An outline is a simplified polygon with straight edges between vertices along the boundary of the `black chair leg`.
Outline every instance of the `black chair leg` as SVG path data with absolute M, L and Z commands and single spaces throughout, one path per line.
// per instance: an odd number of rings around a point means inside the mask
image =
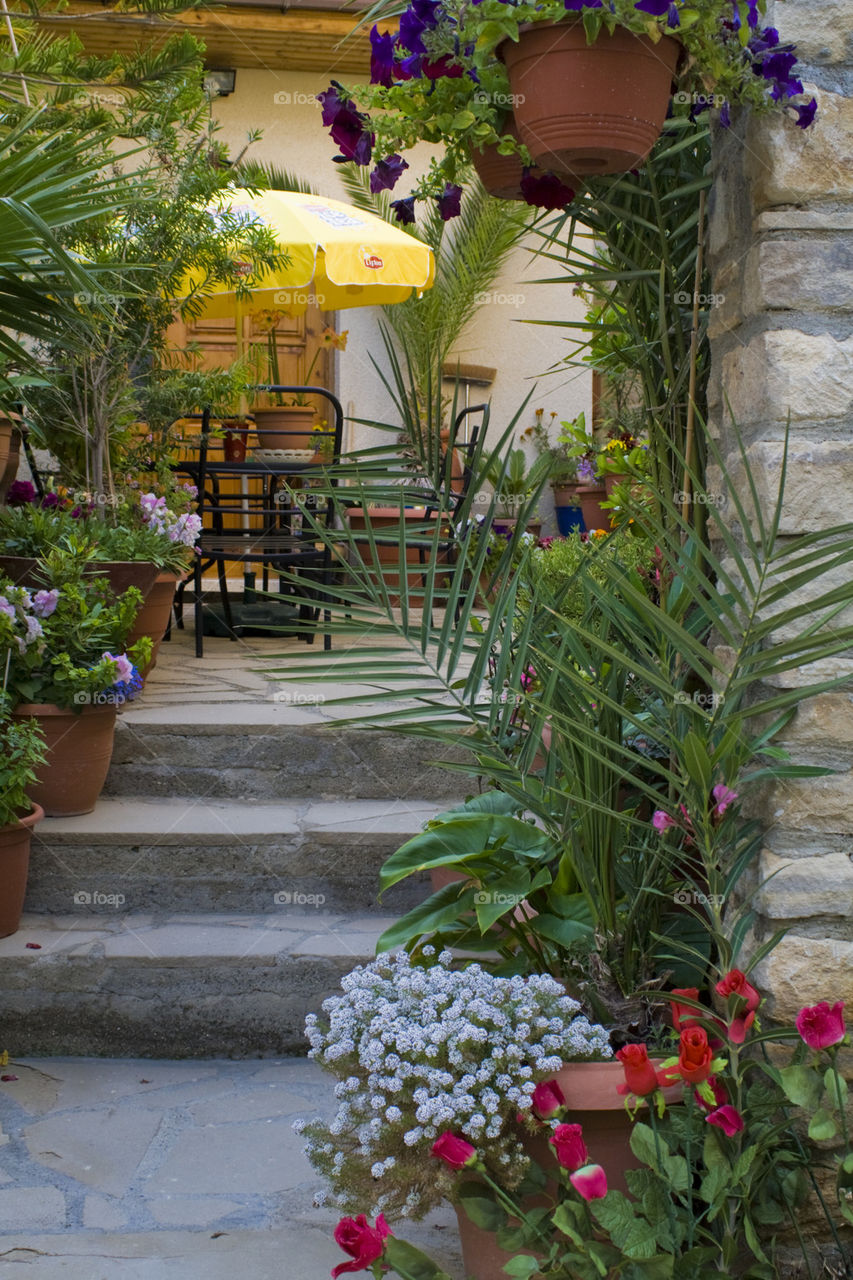
M 233 641 L 237 639 L 234 629 L 233 619 L 227 587 L 227 580 L 225 570 L 225 562 L 220 559 L 217 563 L 218 579 L 220 592 L 223 608 L 223 612 L 226 624 L 229 634 L 229 639 Z
M 194 569 L 194 612 L 195 634 L 195 649 L 196 657 L 200 659 L 203 655 L 202 577 L 201 564 L 197 559 Z

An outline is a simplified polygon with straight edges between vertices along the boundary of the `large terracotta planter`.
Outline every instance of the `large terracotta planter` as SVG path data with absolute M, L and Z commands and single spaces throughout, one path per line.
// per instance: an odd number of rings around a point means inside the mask
M 313 448 L 314 444 L 310 436 L 317 416 L 315 408 L 310 405 L 292 405 L 253 408 L 252 413 L 260 446 L 269 449 L 304 449 Z
M 555 1076 L 566 1100 L 567 1110 L 561 1117 L 561 1123 L 581 1124 L 591 1163 L 602 1165 L 607 1175 L 609 1190 L 628 1191 L 625 1172 L 640 1166 L 630 1147 L 632 1124 L 625 1109 L 625 1098 L 616 1091 L 625 1078 L 620 1062 L 613 1060 L 605 1062 L 582 1062 L 565 1065 Z M 514 1256 L 498 1249 L 494 1234 L 479 1228 L 469 1220 L 463 1208 L 456 1207 L 466 1277 L 472 1280 L 507 1280 L 502 1267 Z M 547 1137 L 525 1135 L 522 1143 L 547 1173 L 557 1163 L 548 1148 Z M 682 1095 L 681 1085 L 677 1085 L 663 1091 L 668 1102 L 678 1102 Z M 530 1199 L 529 1208 L 547 1202 L 540 1197 Z M 637 1117 L 643 1119 L 642 1107 Z
M 0 477 L 5 471 L 12 448 L 12 438 L 15 425 L 15 418 L 0 411 Z
M 674 76 L 682 46 L 667 35 L 656 42 L 618 27 L 611 35 L 605 31 L 589 46 L 582 22 L 569 21 L 556 24 L 536 23 L 521 31 L 518 42 L 504 41 L 499 50 L 507 68 L 514 105 L 514 117 L 521 138 L 537 164 L 578 181 L 593 175 L 623 172 L 637 167 L 648 155 L 664 124 Z
M 144 679 L 156 664 L 158 651 L 169 622 L 174 596 L 178 581 L 177 575 L 161 571 L 147 594 L 124 646 L 128 649 L 138 640 L 144 636 L 149 636 L 153 643 L 151 659 L 148 664 L 140 668 L 140 673 Z
M 32 812 L 16 823 L 0 828 L 0 937 L 7 937 L 16 932 L 19 926 L 25 898 L 33 827 L 45 817 L 42 807 L 34 803 Z
M 81 711 L 67 710 L 51 704 L 19 704 L 12 714 L 17 719 L 36 718 L 46 741 L 46 763 L 37 769 L 37 782 L 29 791 L 30 800 L 42 807 L 48 817 L 62 817 L 87 813 L 93 810 L 104 785 L 112 756 L 117 708 L 114 704 L 86 705 Z
M 611 520 L 610 513 L 601 509 L 601 502 L 606 500 L 607 494 L 605 485 L 580 485 L 577 491 L 585 526 L 587 531 L 601 529 L 609 531 L 611 527 Z
M 616 486 L 630 480 L 631 476 L 627 473 L 611 473 L 609 472 L 604 474 L 604 484 L 607 497 L 611 497 Z

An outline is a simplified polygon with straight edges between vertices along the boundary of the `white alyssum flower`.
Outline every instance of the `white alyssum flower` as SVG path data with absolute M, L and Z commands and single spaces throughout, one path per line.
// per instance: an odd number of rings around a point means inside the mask
M 322 1016 L 310 1016 L 305 1024 L 312 1057 L 338 1077 L 336 1112 L 330 1123 L 315 1121 L 308 1126 L 309 1154 L 315 1166 L 331 1180 L 339 1206 L 362 1213 L 366 1204 L 382 1203 L 384 1212 L 420 1217 L 443 1198 L 454 1177 L 442 1163 L 429 1157 L 435 1137 L 449 1131 L 469 1139 L 506 1186 L 521 1180 L 528 1161 L 518 1141 L 517 1113 L 529 1110 L 536 1082 L 550 1078 L 566 1059 L 612 1056 L 606 1031 L 581 1015 L 579 1005 L 549 976 L 497 978 L 477 964 L 454 970 L 452 953 L 444 951 L 424 967 L 404 953 L 382 956 L 342 978 L 343 994 L 324 1001 Z M 377 1200 L 375 1180 L 382 1178 L 382 1192 Z

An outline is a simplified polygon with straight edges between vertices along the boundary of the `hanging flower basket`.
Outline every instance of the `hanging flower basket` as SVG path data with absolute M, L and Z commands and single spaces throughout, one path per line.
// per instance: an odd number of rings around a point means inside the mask
M 625 172 L 642 164 L 661 132 L 669 104 L 672 84 L 682 47 L 678 41 L 666 36 L 656 42 L 618 26 L 612 34 L 603 29 L 594 44 L 590 45 L 582 22 L 533 24 L 520 32 L 518 42 L 505 41 L 498 50 L 507 68 L 514 104 L 514 116 L 521 140 L 539 165 L 577 180 L 586 176 Z

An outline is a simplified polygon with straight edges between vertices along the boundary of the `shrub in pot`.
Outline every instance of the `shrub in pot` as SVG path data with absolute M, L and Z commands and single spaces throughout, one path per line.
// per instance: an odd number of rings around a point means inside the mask
M 43 809 L 29 798 L 29 793 L 35 783 L 38 769 L 45 761 L 44 739 L 36 720 L 14 720 L 9 717 L 8 699 L 5 693 L 0 697 L 0 938 L 17 932 L 25 897 L 32 831 L 44 815 Z
M 133 587 L 116 600 L 105 581 L 85 576 L 81 562 L 58 550 L 43 561 L 47 581 L 54 584 L 34 592 L 0 581 L 0 638 L 6 654 L 7 685 L 16 719 L 37 719 L 47 742 L 46 761 L 39 769 L 30 795 L 51 817 L 91 811 L 104 784 L 111 757 L 117 710 L 137 694 L 142 684 L 136 664 L 149 660 L 152 642 L 144 637 L 125 652 L 125 641 L 141 602 L 141 594 Z

